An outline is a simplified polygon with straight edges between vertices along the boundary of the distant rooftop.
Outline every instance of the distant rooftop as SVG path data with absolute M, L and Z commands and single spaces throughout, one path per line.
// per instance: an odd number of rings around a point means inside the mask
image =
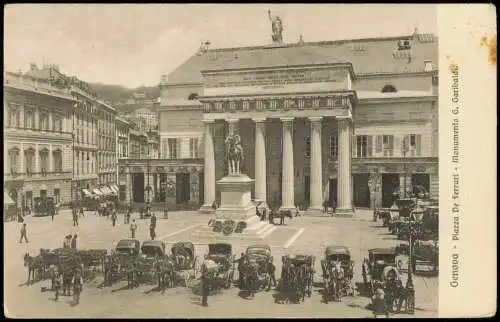
M 438 62 L 438 39 L 434 34 L 415 34 L 396 37 L 384 37 L 311 42 L 300 41 L 296 43 L 275 45 L 229 48 L 208 49 L 202 52 L 197 52 L 173 71 L 166 77 L 162 77 L 162 83 L 167 85 L 203 83 L 201 71 L 269 67 L 278 67 L 320 64 L 351 63 L 356 75 L 383 73 L 407 73 L 424 71 L 424 61 L 431 61 L 435 67 Z

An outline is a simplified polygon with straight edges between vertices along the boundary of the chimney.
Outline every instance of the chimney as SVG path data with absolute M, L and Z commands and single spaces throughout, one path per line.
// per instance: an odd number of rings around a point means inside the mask
M 413 35 L 413 38 L 417 38 L 419 33 L 418 27 L 415 27 L 414 30 L 412 37 Z
M 304 43 L 303 37 L 304 36 L 300 35 L 298 43 L 300 45 Z
M 165 74 L 161 76 L 161 82 L 167 82 L 168 78 L 168 75 Z
M 427 72 L 431 71 L 433 70 L 432 61 L 428 60 L 424 60 L 424 71 Z
M 37 64 L 33 62 L 34 63 L 30 63 L 30 70 L 34 71 L 37 70 L 38 70 Z

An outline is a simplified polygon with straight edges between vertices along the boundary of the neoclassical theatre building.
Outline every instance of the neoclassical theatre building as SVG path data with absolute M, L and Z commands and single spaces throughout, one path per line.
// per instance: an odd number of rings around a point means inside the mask
M 165 187 L 164 196 L 176 204 L 194 204 L 202 210 L 221 199 L 217 181 L 227 174 L 224 140 L 229 132 L 240 133 L 244 150 L 243 172 L 255 180 L 253 198 L 273 207 L 290 208 L 297 206 L 315 213 L 320 210 L 324 201 L 335 203 L 338 212 L 350 212 L 356 207 L 390 207 L 398 191 L 402 194 L 412 189 L 424 190 L 433 199 L 438 199 L 438 50 L 437 37 L 431 34 L 421 34 L 417 30 L 410 36 L 315 42 L 275 43 L 267 46 L 215 49 L 202 48 L 161 81 L 161 103 L 159 107 L 160 159 L 155 162 L 153 171 L 159 176 L 159 187 Z

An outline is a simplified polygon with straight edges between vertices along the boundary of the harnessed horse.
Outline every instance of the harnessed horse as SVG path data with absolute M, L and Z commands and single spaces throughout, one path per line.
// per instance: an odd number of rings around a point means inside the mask
M 279 218 L 280 220 L 280 225 L 284 225 L 285 223 L 285 217 L 287 217 L 291 219 L 293 218 L 292 211 L 293 210 L 271 210 L 270 217 L 271 217 L 274 224 L 274 218 Z
M 40 256 L 31 257 L 27 252 L 23 257 L 24 263 L 24 267 L 28 267 L 28 278 L 27 283 L 38 281 L 42 279 L 44 271 L 44 267 L 42 259 L 42 257 Z M 32 280 L 31 278 L 32 275 Z
M 162 290 L 164 290 L 169 287 L 172 287 L 174 283 L 174 264 L 172 260 L 168 258 L 165 257 L 164 259 L 161 259 L 156 262 L 156 266 L 158 282 L 158 287 Z

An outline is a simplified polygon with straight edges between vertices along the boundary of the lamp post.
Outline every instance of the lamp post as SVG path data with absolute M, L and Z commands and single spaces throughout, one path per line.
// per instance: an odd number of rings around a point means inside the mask
M 168 213 L 167 190 L 167 183 L 166 181 L 162 183 L 162 185 L 164 189 L 164 199 L 165 197 L 164 206 L 164 219 L 168 219 Z
M 413 267 L 414 269 L 413 260 L 413 256 L 414 244 L 416 239 L 418 235 L 418 225 L 416 221 L 414 216 L 415 204 L 412 204 L 412 209 L 410 209 L 408 236 L 409 242 L 408 267 L 408 277 L 406 287 L 408 296 L 407 301 L 407 310 L 409 314 L 414 314 L 415 304 L 415 291 L 413 281 Z
M 406 156 L 408 149 L 408 138 L 404 136 L 402 148 L 403 158 L 404 183 L 403 192 L 403 198 L 406 198 L 407 196 L 407 191 L 406 193 L 407 185 L 407 173 Z
M 378 179 L 374 176 L 371 176 L 373 177 L 369 179 L 368 183 L 370 191 L 372 205 L 373 211 L 373 221 L 376 222 L 377 220 L 377 213 L 375 204 L 376 200 L 376 195 L 380 188 L 380 183 Z

